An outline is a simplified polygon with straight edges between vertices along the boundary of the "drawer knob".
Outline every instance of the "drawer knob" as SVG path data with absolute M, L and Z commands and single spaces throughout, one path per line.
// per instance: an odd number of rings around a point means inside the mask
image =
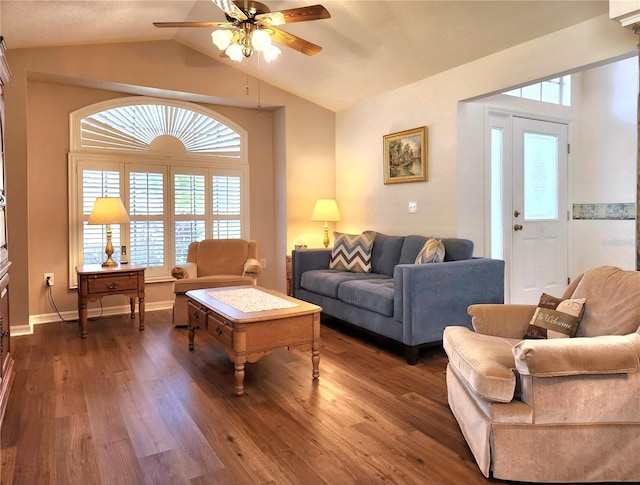
M 222 331 L 220 327 L 216 327 L 215 332 L 216 335 L 221 335 L 222 333 Z
M 198 320 L 199 317 L 199 313 L 198 312 L 194 312 L 192 315 L 192 319 L 194 320 Z
M 107 288 L 110 290 L 114 290 L 118 288 L 119 284 L 120 283 L 114 282 L 110 282 L 112 283 L 107 284 Z

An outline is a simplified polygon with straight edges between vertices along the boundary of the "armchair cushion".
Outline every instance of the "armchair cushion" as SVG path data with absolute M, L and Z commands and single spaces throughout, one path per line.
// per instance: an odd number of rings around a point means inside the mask
M 450 326 L 445 328 L 443 336 L 443 346 L 449 358 L 449 364 L 462 381 L 466 383 L 475 393 L 487 401 L 507 403 L 513 399 L 516 388 L 516 377 L 514 373 L 514 357 L 512 351 L 513 346 L 519 341 L 515 339 L 501 338 L 476 333 L 464 327 L 458 326 Z
M 523 340 L 513 347 L 516 368 L 520 374 L 541 377 L 549 377 L 590 374 L 619 374 L 640 371 L 640 334 L 634 334 L 622 336 L 602 336 L 590 338 L 556 339 L 547 341 Z

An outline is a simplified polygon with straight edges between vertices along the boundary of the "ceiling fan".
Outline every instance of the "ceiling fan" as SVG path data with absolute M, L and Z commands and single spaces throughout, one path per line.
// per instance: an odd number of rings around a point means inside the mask
M 329 12 L 321 5 L 316 5 L 289 9 L 275 12 L 271 12 L 267 6 L 257 1 L 242 0 L 237 1 L 223 0 L 212 0 L 225 14 L 227 21 L 223 22 L 207 21 L 203 22 L 153 22 L 154 26 L 161 28 L 192 27 L 203 27 L 216 29 L 212 34 L 212 41 L 222 52 L 221 56 L 240 62 L 245 57 L 250 57 L 254 51 L 261 51 L 266 61 L 270 62 L 280 54 L 280 49 L 271 44 L 272 40 L 309 56 L 316 54 L 323 48 L 278 28 L 278 25 L 321 19 L 330 18 Z

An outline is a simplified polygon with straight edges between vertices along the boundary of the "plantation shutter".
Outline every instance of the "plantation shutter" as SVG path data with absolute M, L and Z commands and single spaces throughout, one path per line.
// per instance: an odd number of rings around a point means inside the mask
M 199 173 L 174 173 L 174 199 L 175 237 L 175 264 L 182 264 L 186 262 L 189 243 L 205 239 L 206 221 L 206 191 L 204 170 L 200 170 Z
M 129 172 L 130 259 L 132 263 L 149 267 L 163 267 L 165 263 L 166 243 L 165 231 L 166 219 L 164 200 L 164 173 L 156 167 L 137 167 Z
M 106 230 L 106 225 L 89 225 L 87 221 L 92 211 L 96 198 L 101 197 L 120 197 L 120 172 L 115 170 L 98 170 L 82 169 L 82 222 L 83 258 L 84 264 L 99 264 L 105 260 Z M 111 225 L 112 233 L 112 246 L 119 248 L 121 237 L 120 224 Z
M 215 175 L 212 177 L 213 201 L 213 223 L 212 228 L 213 238 L 225 238 L 232 239 L 241 237 L 241 179 L 239 176 L 221 176 Z

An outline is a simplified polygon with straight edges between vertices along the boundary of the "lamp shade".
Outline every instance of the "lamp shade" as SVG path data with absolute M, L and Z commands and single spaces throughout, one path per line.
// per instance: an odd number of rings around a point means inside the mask
M 316 203 L 311 217 L 311 221 L 333 222 L 341 220 L 341 216 L 336 200 L 332 199 L 319 199 Z
M 121 199 L 118 197 L 98 197 L 95 202 L 94 206 L 88 220 L 88 224 L 95 225 L 116 224 L 127 223 L 130 221 Z

